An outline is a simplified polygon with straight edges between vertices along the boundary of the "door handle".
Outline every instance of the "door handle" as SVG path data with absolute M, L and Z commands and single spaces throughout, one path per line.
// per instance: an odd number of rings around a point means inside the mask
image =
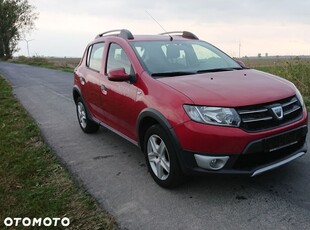
M 82 85 L 85 85 L 85 78 L 81 76 L 79 77 L 80 79 L 80 81 Z
M 101 92 L 105 95 L 107 95 L 107 90 L 106 86 L 102 84 L 101 87 Z

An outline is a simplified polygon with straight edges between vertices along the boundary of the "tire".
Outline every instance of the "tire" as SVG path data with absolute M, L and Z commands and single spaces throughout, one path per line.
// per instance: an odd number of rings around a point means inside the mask
M 180 168 L 175 149 L 172 144 L 172 140 L 160 125 L 152 125 L 146 132 L 144 140 L 144 151 L 147 165 L 150 173 L 155 182 L 162 187 L 167 188 L 173 188 L 179 185 L 184 182 L 185 178 Z
M 78 98 L 76 102 L 76 108 L 77 116 L 79 123 L 80 126 L 84 133 L 94 133 L 98 131 L 99 127 L 99 125 L 90 119 L 89 118 L 86 106 L 81 98 Z

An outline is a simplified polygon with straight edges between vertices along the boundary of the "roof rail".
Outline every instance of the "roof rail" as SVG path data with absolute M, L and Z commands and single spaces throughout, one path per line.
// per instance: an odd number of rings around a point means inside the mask
M 113 30 L 107 31 L 97 35 L 96 38 L 96 39 L 100 37 L 109 36 L 119 36 L 125 39 L 134 39 L 134 37 L 130 31 L 126 29 L 116 29 L 118 30 Z
M 160 33 L 160 35 L 169 35 L 173 34 L 180 35 L 185 38 L 196 39 L 198 40 L 199 38 L 194 34 L 190 32 L 186 31 L 172 31 L 170 32 Z

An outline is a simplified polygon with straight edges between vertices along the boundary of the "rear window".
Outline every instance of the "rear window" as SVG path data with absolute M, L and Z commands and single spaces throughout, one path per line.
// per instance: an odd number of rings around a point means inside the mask
M 101 68 L 102 64 L 103 55 L 104 49 L 104 43 L 98 43 L 91 45 L 88 49 L 87 55 L 86 66 L 89 67 L 89 68 L 99 72 Z

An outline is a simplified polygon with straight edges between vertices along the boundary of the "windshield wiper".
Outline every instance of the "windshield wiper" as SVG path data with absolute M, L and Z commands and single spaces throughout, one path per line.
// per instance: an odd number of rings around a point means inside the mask
M 232 68 L 218 68 L 212 69 L 198 70 L 197 73 L 202 73 L 215 72 L 230 71 L 237 70 L 241 70 L 244 68 L 239 67 L 236 67 Z
M 195 72 L 187 71 L 182 71 L 168 72 L 164 72 L 152 73 L 151 76 L 156 77 L 170 77 L 186 75 L 190 75 L 198 73 L 218 72 L 227 71 L 240 70 L 244 69 L 240 67 L 235 67 L 233 68 L 219 68 L 211 69 L 199 70 Z
M 196 74 L 196 72 L 182 71 L 176 71 L 174 72 L 168 72 L 156 73 L 152 73 L 151 76 L 158 77 L 168 77 L 187 75 Z

